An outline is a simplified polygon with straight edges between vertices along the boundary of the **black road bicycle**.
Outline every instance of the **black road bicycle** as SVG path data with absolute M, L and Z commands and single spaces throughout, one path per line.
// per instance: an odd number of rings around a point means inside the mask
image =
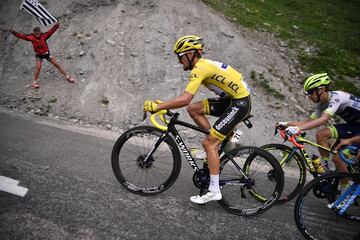
M 181 165 L 180 150 L 194 171 L 193 178 L 194 185 L 200 189 L 200 195 L 204 194 L 209 185 L 209 171 L 207 161 L 198 162 L 194 159 L 175 126 L 179 125 L 206 134 L 210 133 L 196 126 L 178 119 L 179 113 L 172 112 L 163 110 L 151 115 L 150 120 L 154 126 L 137 126 L 123 133 L 115 143 L 112 153 L 112 167 L 117 180 L 130 192 L 142 195 L 153 195 L 161 193 L 172 186 L 180 173 Z M 218 203 L 225 209 L 231 213 L 243 216 L 257 215 L 271 208 L 280 196 L 283 188 L 283 171 L 277 160 L 269 153 L 259 148 L 251 146 L 239 146 L 225 153 L 224 148 L 228 140 L 227 138 L 219 148 L 220 162 L 220 178 L 219 183 L 223 198 Z M 249 120 L 245 118 L 244 122 L 248 127 L 252 126 Z M 158 116 L 165 125 L 158 124 Z

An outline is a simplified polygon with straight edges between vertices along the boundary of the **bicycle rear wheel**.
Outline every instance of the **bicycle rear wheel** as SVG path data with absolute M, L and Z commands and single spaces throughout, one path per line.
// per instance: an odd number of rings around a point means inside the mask
M 117 141 L 114 146 L 111 159 L 113 172 L 120 183 L 128 190 L 134 193 L 145 195 L 152 195 L 160 193 L 166 190 L 174 183 L 178 176 L 181 168 L 181 158 L 180 153 L 176 144 L 172 137 L 166 136 L 146 163 L 144 160 L 153 148 L 155 143 L 165 133 L 152 126 L 140 126 L 131 129 L 122 134 Z
M 290 159 L 289 156 L 292 152 L 292 148 L 288 146 L 281 144 L 268 144 L 261 147 L 263 149 L 271 153 L 279 162 L 284 172 L 284 188 L 281 196 L 278 201 L 279 204 L 284 203 L 289 201 L 296 197 L 301 190 L 304 186 L 306 181 L 306 169 L 303 158 L 296 152 L 294 152 Z
M 220 169 L 220 186 L 223 198 L 218 202 L 221 206 L 231 213 L 243 216 L 250 216 L 262 213 L 272 207 L 276 202 L 280 196 L 282 191 L 284 182 L 283 176 L 283 172 L 280 165 L 274 157 L 266 151 L 256 147 L 247 146 L 244 146 L 236 148 L 221 158 Z
M 360 183 L 358 176 L 346 173 L 335 172 L 323 175 L 309 182 L 300 193 L 297 199 L 294 210 L 294 214 L 296 225 L 303 236 L 307 239 L 321 239 L 325 240 L 340 239 L 360 239 L 358 237 L 360 233 L 359 223 L 360 217 L 360 207 L 354 203 L 347 210 L 343 216 L 339 216 L 336 211 L 329 208 L 327 204 L 334 202 L 339 197 L 340 191 L 338 190 L 339 182 L 344 179 L 348 180 L 352 183 Z M 322 197 L 318 198 L 320 191 Z

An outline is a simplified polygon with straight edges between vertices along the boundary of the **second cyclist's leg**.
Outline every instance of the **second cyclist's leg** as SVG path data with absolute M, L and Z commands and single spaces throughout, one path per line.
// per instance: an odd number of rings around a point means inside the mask
M 330 139 L 335 139 L 339 137 L 338 132 L 335 126 L 331 126 L 326 128 L 319 130 L 316 134 L 317 143 L 325 147 L 329 148 L 329 145 L 327 141 Z M 340 172 L 347 172 L 347 169 L 345 163 L 341 161 L 338 155 L 336 155 L 333 159 L 333 161 L 336 167 L 336 170 Z M 319 148 L 319 150 L 321 157 L 324 162 L 326 168 L 329 169 L 328 165 L 329 157 L 329 152 Z M 348 185 L 348 181 L 341 179 L 341 189 L 346 189 Z
M 330 147 L 328 141 L 329 139 L 333 139 L 334 137 L 333 129 L 328 127 L 326 128 L 324 128 L 316 132 L 316 140 L 318 144 L 324 147 L 328 148 Z M 323 160 L 325 168 L 328 170 L 329 170 L 329 157 L 330 153 L 320 148 L 319 147 L 319 152 L 322 160 Z
M 357 135 L 360 135 L 360 125 L 357 123 L 340 123 L 342 124 L 337 124 L 333 126 L 334 130 L 333 131 L 337 138 L 342 139 L 347 139 Z M 337 171 L 342 172 L 348 172 L 347 166 L 346 165 L 340 158 L 338 154 L 336 154 L 333 159 L 333 161 L 336 167 Z M 341 179 L 340 182 L 340 189 L 341 193 L 345 192 L 345 191 L 349 185 L 349 181 L 345 179 Z

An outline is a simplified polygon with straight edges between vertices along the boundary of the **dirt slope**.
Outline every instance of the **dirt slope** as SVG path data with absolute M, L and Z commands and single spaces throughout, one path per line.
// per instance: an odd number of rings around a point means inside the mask
M 1 57 L 0 104 L 10 108 L 16 108 L 31 113 L 57 118 L 64 118 L 81 125 L 92 124 L 118 131 L 140 123 L 142 115 L 142 102 L 147 99 L 160 99 L 165 100 L 180 94 L 185 89 L 188 72 L 184 72 L 172 53 L 172 46 L 178 37 L 188 34 L 196 34 L 204 37 L 206 46 L 206 58 L 228 63 L 243 73 L 244 78 L 253 89 L 253 122 L 255 127 L 249 135 L 249 141 L 260 144 L 272 141 L 273 125 L 275 121 L 302 118 L 304 114 L 303 108 L 308 108 L 305 98 L 297 95 L 290 99 L 294 93 L 288 91 L 288 85 L 292 86 L 293 92 L 300 91 L 300 82 L 305 75 L 296 69 L 296 62 L 285 45 L 266 33 L 254 32 L 235 26 L 200 1 L 194 0 L 145 0 L 131 1 L 109 0 L 73 0 L 51 1 L 40 1 L 60 20 L 61 26 L 48 42 L 51 52 L 58 60 L 76 79 L 76 83 L 72 85 L 63 79 L 56 69 L 45 62 L 40 77 L 41 88 L 35 91 L 29 87 L 32 80 L 35 63 L 31 44 L 11 36 L 5 42 L 2 34 L 0 50 Z M 14 29 L 28 33 L 37 23 L 33 17 L 23 12 L 13 21 L 15 13 L 22 0 L 1 0 L 0 5 L 0 27 L 7 27 L 14 21 Z M 287 96 L 286 100 L 279 100 L 270 96 L 249 78 L 252 71 L 264 74 L 271 86 Z M 213 95 L 204 88 L 198 95 L 196 100 Z

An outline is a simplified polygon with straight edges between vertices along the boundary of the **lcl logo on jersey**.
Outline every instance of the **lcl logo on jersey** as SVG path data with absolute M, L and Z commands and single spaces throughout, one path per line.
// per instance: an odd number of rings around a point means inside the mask
M 192 74 L 191 73 L 190 78 L 198 78 L 196 74 Z
M 225 79 L 227 78 L 221 75 L 214 74 L 214 75 L 210 78 L 215 80 L 220 83 L 225 84 Z M 231 89 L 236 93 L 239 88 L 239 86 L 235 83 L 232 81 L 230 81 L 230 82 L 227 86 Z
M 215 74 L 210 78 L 213 79 L 219 82 L 224 84 L 226 78 L 224 76 L 220 75 L 217 75 Z

